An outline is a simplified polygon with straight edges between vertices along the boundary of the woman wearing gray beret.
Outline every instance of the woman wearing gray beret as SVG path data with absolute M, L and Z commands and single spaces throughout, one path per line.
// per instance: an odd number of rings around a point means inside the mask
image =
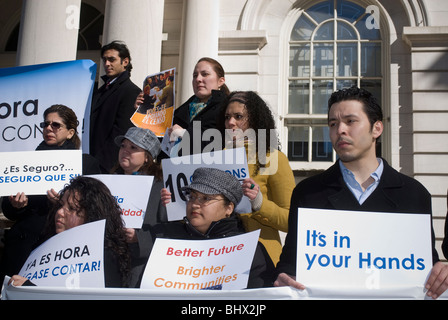
M 152 186 L 150 195 L 143 224 L 141 229 L 126 228 L 125 231 L 132 255 L 132 265 L 130 287 L 140 287 L 141 275 L 146 265 L 151 248 L 151 236 L 149 230 L 150 226 L 159 223 L 167 221 L 166 207 L 161 203 L 160 192 L 163 187 L 163 176 L 161 166 L 157 159 L 161 150 L 160 143 L 157 137 L 151 130 L 136 127 L 132 127 L 127 131 L 125 135 L 116 137 L 115 142 L 119 147 L 118 164 L 112 169 L 112 173 L 132 175 L 149 175 L 154 176 L 154 181 Z
M 158 237 L 162 238 L 196 240 L 217 239 L 245 233 L 244 229 L 238 214 L 233 211 L 241 200 L 243 195 L 241 184 L 234 176 L 224 171 L 214 168 L 199 168 L 194 171 L 191 184 L 181 189 L 187 197 L 186 215 L 182 221 L 166 223 L 157 225 L 152 228 L 153 240 Z M 263 245 L 259 242 L 254 256 L 248 282 L 248 288 L 256 288 L 272 286 L 272 273 L 274 269 L 273 263 Z M 170 201 L 171 194 L 163 188 L 162 202 L 166 204 Z

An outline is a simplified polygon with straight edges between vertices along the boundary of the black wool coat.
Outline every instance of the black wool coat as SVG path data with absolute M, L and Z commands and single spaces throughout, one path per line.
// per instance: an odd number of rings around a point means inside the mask
M 96 158 L 99 162 L 103 173 L 109 173 L 112 168 L 117 162 L 119 149 L 114 142 L 115 137 L 125 134 L 129 128 L 134 126 L 130 119 L 135 111 L 134 105 L 137 97 L 142 90 L 132 82 L 130 78 L 129 73 L 125 70 L 107 89 L 106 83 L 93 95 L 90 119 L 90 154 Z M 103 80 L 107 81 L 107 77 L 103 77 Z
M 212 95 L 205 108 L 199 112 L 193 120 L 193 121 L 190 120 L 189 107 L 190 103 L 195 99 L 195 96 L 192 97 L 178 108 L 174 111 L 173 125 L 177 124 L 186 130 L 183 142 L 180 148 L 183 156 L 196 153 L 201 153 L 202 151 L 212 141 L 202 141 L 202 134 L 208 129 L 217 128 L 218 118 L 226 96 L 222 91 L 213 90 Z M 193 136 L 194 122 L 197 122 L 200 131 L 201 137 Z M 189 144 L 184 144 L 187 140 L 185 139 L 187 132 L 189 136 Z M 201 141 L 195 148 L 194 146 L 196 141 Z M 222 148 L 222 141 L 219 140 L 220 148 Z

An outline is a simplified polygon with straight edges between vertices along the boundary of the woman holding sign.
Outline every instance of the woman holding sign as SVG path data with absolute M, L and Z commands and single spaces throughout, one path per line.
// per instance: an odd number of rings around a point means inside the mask
M 224 238 L 241 234 L 245 232 L 238 214 L 234 212 L 234 208 L 238 205 L 243 195 L 242 187 L 238 179 L 227 172 L 214 168 L 199 168 L 194 171 L 191 184 L 182 188 L 187 198 L 186 216 L 182 222 L 174 222 L 156 225 L 152 230 L 153 238 L 163 238 L 193 240 L 200 240 Z M 263 244 L 259 242 L 252 263 L 247 288 L 255 288 L 272 286 L 272 273 L 274 266 Z M 169 203 L 171 196 L 167 189 L 163 189 L 162 198 L 163 203 Z
M 4 197 L 2 203 L 2 209 L 5 216 L 9 219 L 16 222 L 5 235 L 5 246 L 4 251 L 0 265 L 0 281 L 6 275 L 10 275 L 18 273 L 33 247 L 38 240 L 45 223 L 49 209 L 48 201 L 56 201 L 58 198 L 57 192 L 53 189 L 48 191 L 47 195 L 37 195 L 27 196 L 24 192 L 8 197 Z M 75 150 L 80 148 L 81 142 L 77 130 L 79 122 L 75 113 L 72 109 L 64 105 L 53 105 L 44 111 L 43 117 L 44 121 L 40 125 L 43 130 L 43 140 L 36 149 L 36 151 L 47 150 Z M 96 162 L 87 155 L 83 155 L 83 173 L 88 174 L 99 173 L 99 168 Z
M 107 187 L 103 183 L 96 179 L 82 176 L 78 176 L 71 181 L 60 193 L 60 200 L 55 203 L 49 214 L 48 222 L 46 225 L 42 243 L 46 240 L 57 234 L 86 223 L 102 220 L 106 219 L 104 241 L 104 265 L 105 287 L 126 287 L 129 285 L 130 265 L 130 256 L 125 234 L 123 222 L 121 218 L 121 209 Z M 25 283 L 27 279 L 17 275 L 11 278 L 15 286 L 21 285 Z
M 154 176 L 154 180 L 148 202 L 142 227 L 141 229 L 125 228 L 126 234 L 132 254 L 132 275 L 130 283 L 130 287 L 139 287 L 140 279 L 148 258 L 150 250 L 151 236 L 149 232 L 150 226 L 167 221 L 166 207 L 161 202 L 160 192 L 163 187 L 163 176 L 161 166 L 157 159 L 161 149 L 159 141 L 157 137 L 151 130 L 135 127 L 129 128 L 124 136 L 119 136 L 115 138 L 115 143 L 120 147 L 117 166 L 111 171 L 114 173 L 132 175 L 149 175 Z
M 288 224 L 289 206 L 292 192 L 295 186 L 295 180 L 288 160 L 285 154 L 278 150 L 278 143 L 273 115 L 265 101 L 254 92 L 234 92 L 229 95 L 221 112 L 219 128 L 225 130 L 225 148 L 246 147 L 250 179 L 246 178 L 242 183 L 244 195 L 250 199 L 252 206 L 252 212 L 240 216 L 247 231 L 261 229 L 260 240 L 268 251 L 274 263 L 278 262 L 282 247 L 279 231 L 288 232 Z M 264 145 L 263 150 L 259 147 Z
M 171 150 L 173 156 L 193 154 L 195 150 L 202 152 L 203 148 L 210 142 L 202 140 L 202 135 L 205 130 L 216 127 L 218 114 L 224 100 L 230 92 L 225 82 L 225 73 L 224 69 L 220 63 L 214 59 L 206 57 L 202 57 L 197 63 L 193 72 L 192 86 L 194 95 L 174 111 L 173 126 L 167 130 L 170 137 L 174 136 L 179 137 L 180 142 L 187 134 L 190 139 L 184 139 L 190 143 L 180 143 Z M 201 145 L 197 146 L 193 146 L 193 128 L 194 122 L 199 122 L 201 137 L 196 138 L 197 141 L 201 141 Z M 135 105 L 136 110 L 144 100 L 142 92 L 137 98 Z

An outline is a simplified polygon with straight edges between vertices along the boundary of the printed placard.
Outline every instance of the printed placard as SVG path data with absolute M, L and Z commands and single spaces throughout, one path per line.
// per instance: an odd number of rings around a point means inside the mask
M 75 227 L 57 234 L 42 244 L 32 252 L 23 266 L 19 274 L 38 286 L 48 286 L 72 288 L 104 288 L 104 265 L 103 261 L 105 220 L 100 220 Z
M 172 126 L 173 118 L 175 107 L 175 68 L 173 68 L 159 73 L 147 76 L 143 84 L 144 101 L 138 108 L 131 118 L 131 121 L 135 126 L 151 130 L 159 137 L 163 137 L 165 134 L 168 128 Z
M 153 176 L 139 175 L 90 175 L 90 177 L 95 178 L 103 182 L 109 189 L 122 210 L 122 218 L 126 228 L 130 228 L 141 229 L 145 216 L 154 178 Z
M 0 168 L 0 196 L 6 196 L 15 195 L 19 192 L 23 192 L 27 195 L 42 195 L 46 194 L 48 190 L 53 189 L 59 191 L 75 177 L 82 174 L 82 150 L 56 150 L 54 151 L 39 151 L 7 152 L 1 153 Z
M 148 261 L 141 283 L 141 288 L 150 289 L 201 290 L 237 290 L 246 288 L 253 259 L 258 241 L 260 229 L 252 232 L 226 238 L 209 240 L 178 240 L 157 238 Z
M 190 156 L 186 156 L 174 158 L 163 159 L 162 162 L 164 181 L 165 187 L 172 193 L 171 201 L 167 206 L 167 215 L 169 221 L 182 220 L 186 213 L 186 199 L 180 188 L 190 184 L 194 172 L 197 168 L 204 167 L 216 168 L 227 172 L 235 176 L 241 183 L 245 178 L 249 178 L 249 172 L 247 162 L 245 148 L 236 148 L 208 153 L 196 154 Z M 234 210 L 239 213 L 247 213 L 252 212 L 250 200 L 244 195 L 241 202 Z
M 310 288 L 330 288 L 338 290 L 338 288 L 349 288 L 370 295 L 375 291 L 379 291 L 383 289 L 402 288 L 403 292 L 412 288 L 421 287 L 422 297 L 424 284 L 432 268 L 431 232 L 430 215 L 426 214 L 412 214 L 312 209 L 298 208 L 297 281 Z

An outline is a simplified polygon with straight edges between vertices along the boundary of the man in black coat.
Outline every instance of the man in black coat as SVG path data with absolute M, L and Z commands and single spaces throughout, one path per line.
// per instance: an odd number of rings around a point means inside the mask
M 90 154 L 96 158 L 99 162 L 103 173 L 110 173 L 110 171 L 117 161 L 119 149 L 114 142 L 115 136 L 124 135 L 127 131 L 133 125 L 130 119 L 135 111 L 134 106 L 135 101 L 141 89 L 132 82 L 130 78 L 130 74 L 132 67 L 130 53 L 128 49 L 124 43 L 114 41 L 101 49 L 101 54 L 106 74 L 102 78 L 105 83 L 93 96 L 91 113 L 90 118 Z
M 300 289 L 305 289 L 304 285 L 296 281 L 297 217 L 298 207 L 381 212 L 416 213 L 432 215 L 431 196 L 427 190 L 416 180 L 400 173 L 387 164 L 386 160 L 376 157 L 376 142 L 383 132 L 382 111 L 375 98 L 368 92 L 362 89 L 354 87 L 333 93 L 329 101 L 328 122 L 331 142 L 339 158 L 334 165 L 324 172 L 305 180 L 298 184 L 292 194 L 288 224 L 289 230 L 277 269 L 278 275 L 275 286 L 290 286 Z M 432 231 L 433 268 L 426 284 L 427 294 L 435 299 L 439 296 L 448 288 L 448 266 L 439 261 L 435 245 L 434 231 Z

